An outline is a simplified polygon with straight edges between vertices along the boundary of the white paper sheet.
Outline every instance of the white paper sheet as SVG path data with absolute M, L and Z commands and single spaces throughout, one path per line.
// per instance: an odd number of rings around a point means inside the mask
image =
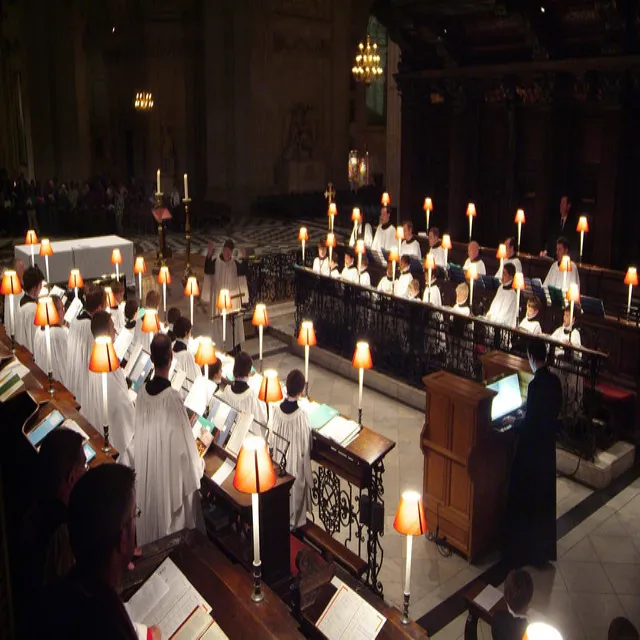
M 324 436 L 340 444 L 351 439 L 354 435 L 358 433 L 360 429 L 358 423 L 347 419 L 339 415 L 337 415 L 318 431 Z
M 72 419 L 66 419 L 61 426 L 65 427 L 79 434 L 86 442 L 90 439 L 89 435 Z
M 177 391 L 180 391 L 183 385 L 186 380 L 186 374 L 182 369 L 177 369 L 172 377 L 170 377 L 171 383 L 172 388 Z
M 137 360 L 139 355 L 142 350 L 142 346 L 139 344 L 135 344 L 132 350 L 130 357 L 124 370 L 125 377 L 129 378 L 134 365 Z
M 233 461 L 229 460 L 225 460 L 223 464 L 219 468 L 212 476 L 212 480 L 219 486 L 225 481 L 234 470 L 236 465 Z
M 228 451 L 233 455 L 237 457 L 241 447 L 253 423 L 253 414 L 242 412 L 240 412 L 234 426 L 230 437 L 225 448 Z
M 489 585 L 478 594 L 473 602 L 488 612 L 491 610 L 503 596 L 502 592 L 491 585 Z
M 78 315 L 81 311 L 83 307 L 81 300 L 78 298 L 74 298 L 71 303 L 64 316 L 64 320 L 68 323 L 71 323 Z
M 205 416 L 209 399 L 212 398 L 215 391 L 215 383 L 203 377 L 199 377 L 194 382 L 184 402 L 184 406 L 200 416 Z
M 228 636 L 224 633 L 218 624 L 214 621 L 213 625 L 209 627 L 209 628 L 201 638 L 200 640 L 229 640 Z
M 150 612 L 169 591 L 169 585 L 155 572 L 132 597 L 125 605 L 125 607 L 131 619 L 135 621 L 139 621 L 145 619 Z
M 133 332 L 127 330 L 121 332 L 116 338 L 114 344 L 114 348 L 116 352 L 117 357 L 122 360 L 126 354 L 133 339 Z

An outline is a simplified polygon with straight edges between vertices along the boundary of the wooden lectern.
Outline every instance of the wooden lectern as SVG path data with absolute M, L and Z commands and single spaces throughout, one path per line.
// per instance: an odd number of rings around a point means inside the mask
M 441 371 L 422 378 L 426 389 L 426 404 L 425 421 L 421 436 L 421 447 L 424 454 L 424 499 L 428 526 L 430 533 L 445 537 L 448 543 L 467 557 L 471 562 L 496 542 L 502 523 L 508 485 L 513 444 L 513 436 L 493 430 L 491 423 L 491 405 L 495 392 L 476 382 Z

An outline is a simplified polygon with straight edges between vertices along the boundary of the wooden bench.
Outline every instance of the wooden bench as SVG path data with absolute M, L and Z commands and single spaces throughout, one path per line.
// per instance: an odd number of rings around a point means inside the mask
M 294 532 L 305 541 L 322 553 L 327 561 L 333 560 L 339 564 L 347 571 L 356 578 L 361 579 L 368 569 L 368 563 L 331 536 L 320 527 L 309 520 L 305 524 Z

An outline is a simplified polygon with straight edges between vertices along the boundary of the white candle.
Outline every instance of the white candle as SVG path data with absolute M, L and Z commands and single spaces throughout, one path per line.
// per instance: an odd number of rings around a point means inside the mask
M 259 325 L 258 327 L 259 333 L 259 359 L 262 363 L 263 355 L 263 325 Z
M 260 553 L 260 544 L 259 521 L 259 494 L 253 492 L 252 497 L 252 518 L 254 557 L 253 563 L 254 567 L 260 566 L 261 562 Z
M 45 254 L 46 276 L 47 274 L 47 283 L 48 285 L 50 281 L 49 262 L 49 256 Z
M 567 289 L 567 272 L 566 269 L 563 273 L 563 280 L 562 291 L 566 293 Z
M 521 231 L 522 223 L 520 222 L 518 222 L 518 230 L 517 234 L 518 238 L 517 240 L 518 248 L 518 254 L 520 251 L 521 235 Z
M 358 406 L 359 410 L 362 410 L 363 390 L 363 382 L 364 370 L 363 368 L 359 368 L 359 394 L 358 398 L 359 398 L 358 402 L 359 402 Z
M 304 367 L 305 382 L 308 382 L 309 364 L 309 357 L 310 349 L 309 344 L 305 345 L 305 369 Z
M 75 294 L 75 298 L 78 298 L 78 287 L 75 287 L 74 290 Z
M 116 279 L 119 280 L 119 265 L 117 262 L 115 266 L 116 268 Z
M 30 245 L 31 249 L 31 266 L 35 266 L 34 246 L 33 244 L 32 244 Z
M 474 279 L 470 278 L 469 284 L 470 288 L 469 306 L 472 310 L 473 298 Z
M 143 295 L 142 286 L 142 273 L 140 273 L 138 274 L 139 286 L 139 296 L 141 302 L 142 300 Z
M 158 194 L 162 193 L 161 190 L 161 172 L 159 168 L 157 171 L 157 192 Z
M 571 328 L 573 323 L 574 307 L 574 302 L 572 299 L 570 302 L 570 322 L 569 327 Z
M 184 189 L 185 197 L 184 195 L 185 200 L 189 200 L 188 183 L 188 177 L 187 173 L 184 173 Z
M 205 380 L 208 380 L 209 378 L 209 366 L 210 365 L 206 364 L 204 366 L 204 374 Z
M 194 317 L 194 296 L 190 294 L 190 316 L 191 324 L 193 327 Z
M 631 304 L 632 300 L 632 292 L 633 286 L 631 283 L 629 286 L 628 298 L 627 313 L 630 313 Z
M 226 341 L 226 308 L 222 308 L 223 332 L 223 346 Z
M 163 309 L 166 316 L 167 308 L 166 300 L 167 294 L 166 288 L 167 286 L 166 282 L 163 282 Z
M 444 255 L 445 269 L 448 268 L 448 249 L 445 248 L 444 251 Z
M 13 294 L 9 296 L 10 302 L 10 308 L 11 328 L 11 337 L 15 336 L 15 321 L 14 300 L 14 296 Z
M 428 233 L 430 221 L 430 211 L 431 210 L 427 209 L 426 214 L 426 227 Z
M 502 274 L 503 269 L 504 265 L 504 259 L 502 258 L 500 258 L 500 273 Z
M 108 415 L 107 392 L 107 372 L 101 374 L 102 378 L 102 384 L 103 406 L 103 425 L 104 427 L 108 426 Z
M 329 258 L 330 264 L 332 261 L 332 248 L 333 247 L 329 246 Z
M 52 374 L 52 361 L 51 346 L 50 333 L 50 329 L 49 325 L 45 325 L 45 334 L 47 354 L 47 372 Z
M 395 283 L 396 266 L 396 262 L 394 260 L 392 263 L 392 282 Z
M 582 262 L 583 249 L 584 235 L 584 231 L 581 231 L 580 234 L 580 262 Z
M 432 270 L 429 266 L 428 270 L 428 274 L 427 293 L 427 299 L 428 303 L 430 303 L 431 291 L 430 292 L 431 286 Z
M 516 289 L 516 299 L 515 320 L 515 326 L 517 329 L 518 325 L 519 313 L 520 297 L 520 288 Z
M 469 218 L 469 239 L 471 242 L 472 236 L 472 228 L 473 216 L 470 215 Z
M 304 267 L 305 259 L 305 241 L 303 238 L 301 242 L 302 244 L 302 263 Z
M 412 540 L 413 536 L 407 534 L 407 546 L 405 578 L 404 595 L 410 595 L 411 564 L 412 556 Z
M 330 220 L 330 231 L 333 232 L 334 228 L 334 215 L 332 214 L 329 216 Z
M 358 260 L 357 264 L 358 272 L 358 282 L 360 285 L 360 274 L 362 266 L 362 254 L 360 253 L 358 253 Z

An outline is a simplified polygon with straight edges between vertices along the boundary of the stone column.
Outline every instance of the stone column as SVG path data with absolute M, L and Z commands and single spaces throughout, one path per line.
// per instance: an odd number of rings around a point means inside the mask
M 387 75 L 387 103 L 386 136 L 386 160 L 385 183 L 387 190 L 392 194 L 393 202 L 401 203 L 401 162 L 402 110 L 401 97 L 394 76 L 397 72 L 401 54 L 399 45 L 388 39 L 387 58 L 387 67 L 384 71 Z

